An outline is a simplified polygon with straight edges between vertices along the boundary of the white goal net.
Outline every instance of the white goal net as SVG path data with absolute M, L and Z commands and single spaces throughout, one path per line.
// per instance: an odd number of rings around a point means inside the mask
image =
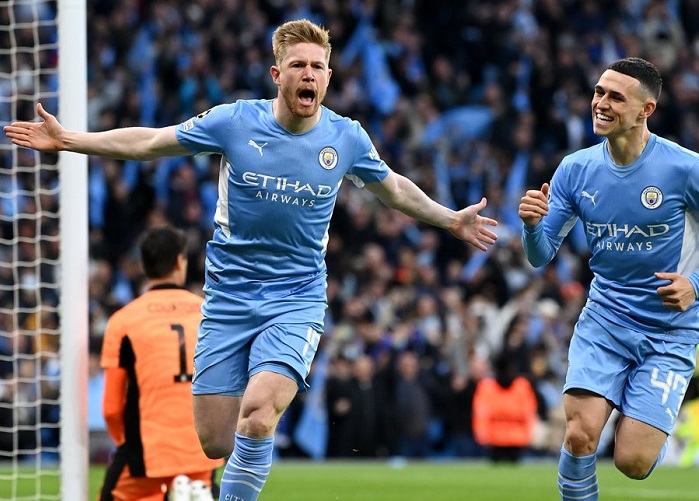
M 87 499 L 85 411 L 87 340 L 87 224 L 86 161 L 67 154 L 46 154 L 13 146 L 2 133 L 0 141 L 0 499 L 24 500 Z M 0 0 L 0 125 L 4 126 L 16 120 L 34 120 L 36 103 L 40 103 L 57 114 L 66 127 L 84 129 L 85 90 L 84 1 Z

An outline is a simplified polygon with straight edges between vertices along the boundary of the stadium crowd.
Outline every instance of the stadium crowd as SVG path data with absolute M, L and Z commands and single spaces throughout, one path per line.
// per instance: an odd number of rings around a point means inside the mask
M 277 443 L 280 454 L 337 457 L 480 457 L 487 453 L 473 431 L 474 397 L 479 382 L 493 372 L 496 360 L 530 381 L 537 402 L 529 452 L 556 456 L 562 440 L 561 389 L 566 369 L 566 350 L 589 283 L 586 242 L 581 227 L 571 233 L 553 264 L 538 270 L 528 264 L 521 249 L 518 203 L 525 190 L 548 181 L 564 154 L 598 142 L 591 129 L 589 105 L 595 80 L 608 63 L 625 56 L 641 56 L 655 63 L 664 75 L 664 93 L 651 120 L 653 131 L 699 152 L 699 0 L 511 0 L 462 2 L 454 0 L 201 0 L 194 3 L 181 0 L 95 0 L 88 3 L 89 129 L 94 131 L 135 125 L 160 126 L 181 122 L 217 104 L 243 98 L 270 98 L 276 91 L 267 69 L 272 63 L 270 31 L 283 21 L 306 17 L 330 29 L 333 73 L 325 105 L 360 122 L 369 132 L 382 158 L 396 171 L 408 177 L 443 204 L 456 209 L 489 198 L 484 214 L 499 221 L 497 246 L 489 253 L 474 251 L 448 235 L 384 207 L 367 194 L 345 182 L 334 213 L 327 253 L 329 277 L 326 330 L 311 378 L 311 393 L 299 396 L 280 426 Z M 138 295 L 143 282 L 135 242 L 142 229 L 166 222 L 186 230 L 189 236 L 189 289 L 201 292 L 205 243 L 211 234 L 216 198 L 219 157 L 180 157 L 140 163 L 90 157 L 90 343 L 97 351 L 109 315 Z M 325 405 L 329 435 L 302 432 L 310 405 Z M 24 119 L 34 117 L 33 104 L 27 102 Z M 322 399 L 310 398 L 315 390 L 324 390 Z

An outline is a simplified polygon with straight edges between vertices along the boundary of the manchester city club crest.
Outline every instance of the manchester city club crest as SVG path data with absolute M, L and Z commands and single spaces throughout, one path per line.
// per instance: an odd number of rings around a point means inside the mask
M 338 155 L 335 149 L 331 147 L 325 147 L 320 151 L 318 159 L 320 164 L 324 169 L 329 170 L 333 169 L 337 165 L 338 159 Z
M 641 201 L 644 207 L 650 209 L 654 209 L 658 208 L 661 204 L 663 199 L 663 195 L 660 189 L 653 186 L 651 186 L 644 189 L 641 194 Z

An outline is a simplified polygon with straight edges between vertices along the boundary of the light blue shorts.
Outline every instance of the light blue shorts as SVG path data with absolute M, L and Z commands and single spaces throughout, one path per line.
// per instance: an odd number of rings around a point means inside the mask
M 676 343 L 650 338 L 644 334 L 610 322 L 584 309 L 575 327 L 569 350 L 569 365 L 564 391 L 575 388 L 585 389 L 598 394 L 611 401 L 622 414 L 653 426 L 670 435 L 673 428 L 690 379 L 695 369 L 697 349 L 694 344 Z
M 241 396 L 244 392 L 250 377 L 262 371 L 270 371 L 285 375 L 297 382 L 301 391 L 307 390 L 306 380 L 322 333 L 326 306 L 325 279 L 317 279 L 285 295 L 269 298 L 243 297 L 209 286 L 205 287 L 206 299 L 202 309 L 204 316 L 199 329 L 199 336 L 194 355 L 194 371 L 192 391 L 195 395 L 216 394 Z

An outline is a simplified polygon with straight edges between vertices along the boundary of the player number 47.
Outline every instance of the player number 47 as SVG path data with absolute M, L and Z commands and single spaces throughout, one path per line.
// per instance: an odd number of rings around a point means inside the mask
M 670 370 L 668 372 L 667 378 L 663 380 L 659 378 L 660 372 L 658 368 L 654 368 L 652 371 L 650 382 L 652 386 L 664 390 L 661 399 L 661 404 L 665 405 L 667 402 L 671 391 L 678 392 L 680 397 L 677 401 L 677 408 L 672 410 L 677 415 L 687 388 L 688 382 L 685 377 Z

